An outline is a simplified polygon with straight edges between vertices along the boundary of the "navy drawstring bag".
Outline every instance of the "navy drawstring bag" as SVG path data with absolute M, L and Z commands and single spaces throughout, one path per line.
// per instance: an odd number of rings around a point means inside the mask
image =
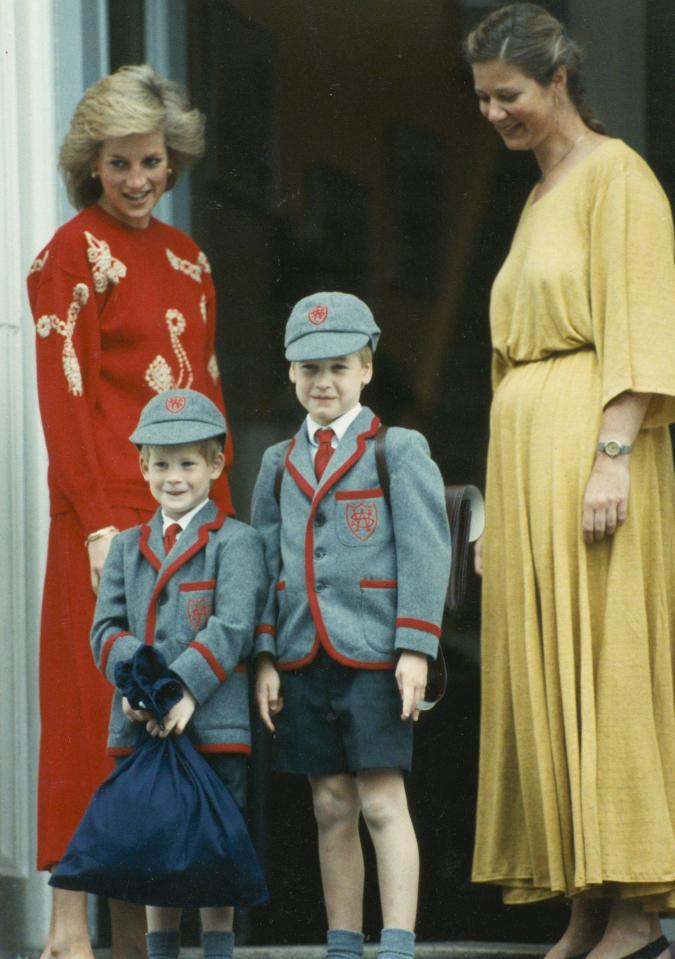
M 52 874 L 49 885 L 147 905 L 181 907 L 256 906 L 269 901 L 265 881 L 241 812 L 225 786 L 185 735 L 152 738 L 140 725 L 138 746 L 97 789 L 62 859 Z M 160 722 L 182 695 L 182 685 L 169 671 L 160 652 L 144 644 L 131 660 L 116 667 L 116 683 L 134 709 L 147 709 Z

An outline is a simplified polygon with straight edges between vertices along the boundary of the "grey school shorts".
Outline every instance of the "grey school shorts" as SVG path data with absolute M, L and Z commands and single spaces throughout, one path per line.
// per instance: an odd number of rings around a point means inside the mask
M 244 754 L 220 753 L 213 754 L 201 754 L 219 778 L 228 789 L 242 812 L 246 808 L 247 788 L 247 758 Z M 125 760 L 127 756 L 117 756 L 114 763 L 118 765 Z
M 281 691 L 285 707 L 273 719 L 276 729 L 274 740 L 274 767 L 276 771 L 314 776 L 354 773 L 364 769 L 389 768 L 410 771 L 412 762 L 413 722 L 400 719 L 402 705 L 393 670 L 367 670 L 345 666 L 332 659 L 321 649 L 312 663 L 302 669 L 281 671 Z

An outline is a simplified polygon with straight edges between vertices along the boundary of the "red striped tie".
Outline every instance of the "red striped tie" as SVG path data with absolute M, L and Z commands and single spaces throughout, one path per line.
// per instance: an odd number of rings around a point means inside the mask
M 318 429 L 315 434 L 315 439 L 318 443 L 318 449 L 315 456 L 314 464 L 315 474 L 319 482 L 333 453 L 332 439 L 335 434 L 332 428 Z
M 182 531 L 181 525 L 177 523 L 169 525 L 163 535 L 163 539 L 165 554 L 168 554 L 175 544 L 177 537 Z

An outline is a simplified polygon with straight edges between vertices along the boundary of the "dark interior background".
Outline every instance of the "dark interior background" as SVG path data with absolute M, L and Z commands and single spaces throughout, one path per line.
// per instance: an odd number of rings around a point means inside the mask
M 486 3 L 462 4 L 453 0 L 344 0 L 334 3 L 293 0 L 188 0 L 187 42 L 190 95 L 207 116 L 208 154 L 192 175 L 192 235 L 210 257 L 219 303 L 218 354 L 237 453 L 233 481 L 239 514 L 245 519 L 259 457 L 267 445 L 294 432 L 301 418 L 283 359 L 283 328 L 291 306 L 299 297 L 322 288 L 356 292 L 370 304 L 383 331 L 366 400 L 386 422 L 415 427 L 426 435 L 447 482 L 483 483 L 490 394 L 488 308 L 490 283 L 505 256 L 520 209 L 538 174 L 531 157 L 508 152 L 480 116 L 460 51 L 461 37 L 486 10 Z M 462 614 L 446 624 L 444 641 L 451 679 L 445 700 L 419 722 L 409 794 L 423 858 L 418 940 L 551 941 L 566 923 L 562 904 L 504 909 L 498 891 L 469 883 L 479 719 L 479 589 L 475 581 Z M 325 925 L 309 789 L 305 781 L 269 773 L 268 740 L 258 726 L 250 796 L 252 830 L 269 872 L 272 905 L 238 917 L 239 939 L 261 944 L 322 942 Z M 672 112 L 673 10 L 670 0 L 653 0 L 647 6 L 647 158 L 671 196 L 675 177 L 675 119 Z M 116 0 L 111 18 L 111 67 L 144 59 L 142 0 Z M 369 861 L 365 932 L 375 939 L 381 927 L 372 853 L 364 835 Z M 186 918 L 185 939 L 195 940 L 195 917 Z M 542 4 L 564 18 L 566 2 Z

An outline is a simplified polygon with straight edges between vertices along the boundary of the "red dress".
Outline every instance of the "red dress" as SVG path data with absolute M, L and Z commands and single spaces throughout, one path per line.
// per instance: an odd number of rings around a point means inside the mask
M 95 599 L 90 583 L 88 556 L 83 543 L 88 533 L 112 524 L 122 529 L 148 518 L 157 507 L 139 471 L 138 454 L 129 440 L 143 406 L 157 393 L 172 388 L 191 388 L 205 393 L 224 411 L 215 351 L 215 295 L 207 258 L 186 234 L 153 218 L 145 230 L 127 226 L 94 203 L 61 227 L 33 263 L 28 279 L 28 293 L 36 325 L 38 392 L 49 459 L 50 531 L 42 613 L 40 665 L 41 734 L 38 792 L 38 869 L 45 869 L 59 861 L 92 793 L 111 769 L 105 750 L 111 689 L 94 664 L 88 640 Z M 212 490 L 218 504 L 233 512 L 225 473 Z M 231 442 L 228 434 L 226 462 L 231 463 Z

